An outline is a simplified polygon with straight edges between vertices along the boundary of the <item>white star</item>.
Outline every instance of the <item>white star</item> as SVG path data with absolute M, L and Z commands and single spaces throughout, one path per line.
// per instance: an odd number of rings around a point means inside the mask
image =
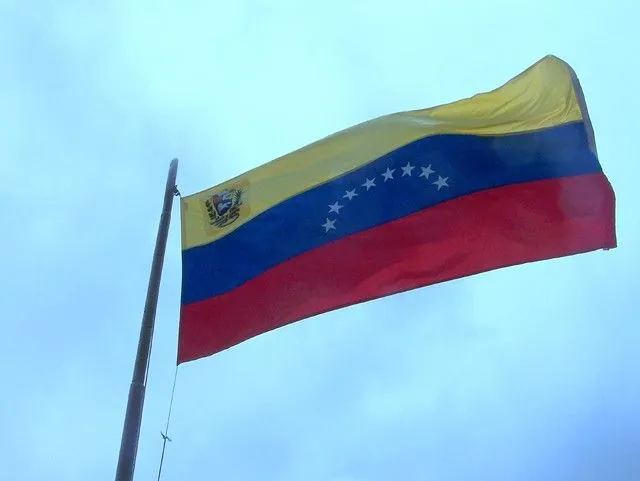
M 385 172 L 382 174 L 385 182 L 390 179 L 393 180 L 393 172 L 396 170 L 394 169 L 387 168 L 386 172 Z
M 430 163 L 430 165 L 425 168 L 426 167 L 421 167 L 422 172 L 419 177 L 425 177 L 428 181 L 430 174 L 435 173 L 435 172 L 436 171 L 432 170 L 432 166 Z
M 406 166 L 401 167 L 401 168 L 403 172 L 402 176 L 408 175 L 410 176 L 412 175 L 412 171 L 415 167 L 408 162 Z
M 438 192 L 442 187 L 446 187 L 450 186 L 447 184 L 448 177 L 443 177 L 439 175 L 437 181 L 436 181 L 432 183 L 438 187 Z
M 375 185 L 375 181 L 376 180 L 367 178 L 365 183 L 361 186 L 366 187 L 367 191 L 371 188 L 377 186 Z
M 345 195 L 342 197 L 347 198 L 349 199 L 347 200 L 353 200 L 351 199 L 359 194 L 357 194 L 355 193 L 355 189 L 351 189 L 353 190 L 346 191 Z
M 334 213 L 338 214 L 340 213 L 340 209 L 344 207 L 337 201 L 334 204 L 330 205 L 329 204 L 330 211 L 329 209 L 329 213 L 336 212 Z
M 325 223 L 321 226 L 325 228 L 325 233 L 332 229 L 336 230 L 335 224 L 336 220 L 331 220 L 327 218 Z

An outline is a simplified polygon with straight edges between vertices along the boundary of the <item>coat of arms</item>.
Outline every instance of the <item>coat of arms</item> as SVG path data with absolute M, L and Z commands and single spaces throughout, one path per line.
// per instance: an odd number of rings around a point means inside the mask
M 230 188 L 213 194 L 205 202 L 205 204 L 211 225 L 219 228 L 224 227 L 232 223 L 238 219 L 240 215 L 240 208 L 243 203 L 243 190 L 235 188 Z

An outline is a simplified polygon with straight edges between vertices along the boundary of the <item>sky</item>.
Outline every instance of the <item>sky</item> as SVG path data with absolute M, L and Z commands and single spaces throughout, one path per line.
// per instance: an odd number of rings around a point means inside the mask
M 118 0 L 97 2 L 0 0 L 0 294 L 3 361 L 0 367 L 0 481 L 113 480 L 167 169 L 173 156 L 181 158 L 177 184 L 184 195 L 202 190 L 343 128 L 391 112 L 428 107 L 494 89 L 548 53 L 569 61 L 580 77 L 595 130 L 600 160 L 616 192 L 618 248 L 486 273 L 329 313 L 262 335 L 212 357 L 180 365 L 162 480 L 367 481 L 389 480 L 636 481 L 640 478 L 640 282 L 640 236 L 637 138 L 640 66 L 637 1 L 469 1 L 322 1 L 236 0 L 232 2 Z M 181 274 L 179 214 L 175 204 L 163 276 L 135 479 L 156 479 L 175 368 Z

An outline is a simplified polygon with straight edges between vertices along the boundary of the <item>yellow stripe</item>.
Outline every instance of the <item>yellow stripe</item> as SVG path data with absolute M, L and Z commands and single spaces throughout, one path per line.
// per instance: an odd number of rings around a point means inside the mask
M 583 119 L 573 84 L 570 67 L 557 57 L 547 56 L 500 88 L 471 98 L 428 109 L 397 113 L 372 120 L 342 131 L 261 166 L 225 183 L 182 199 L 181 205 L 182 223 L 182 248 L 186 249 L 211 242 L 224 236 L 266 210 L 287 199 L 362 166 L 408 143 L 427 136 L 446 133 L 484 135 L 498 135 L 536 130 Z M 227 189 L 237 189 L 228 196 L 232 205 L 242 199 L 232 215 L 220 216 L 210 202 L 208 207 L 206 202 L 215 193 Z M 218 218 L 218 225 L 211 224 Z

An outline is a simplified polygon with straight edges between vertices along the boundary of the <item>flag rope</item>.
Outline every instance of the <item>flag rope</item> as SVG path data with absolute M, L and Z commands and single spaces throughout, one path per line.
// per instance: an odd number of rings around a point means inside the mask
M 158 474 L 157 480 L 160 481 L 167 441 L 171 442 L 171 439 L 168 435 L 169 427 L 171 416 L 176 384 L 178 371 L 178 366 L 176 366 L 175 372 L 168 413 L 165 430 L 160 433 L 163 439 L 163 443 L 161 456 L 159 465 Z

